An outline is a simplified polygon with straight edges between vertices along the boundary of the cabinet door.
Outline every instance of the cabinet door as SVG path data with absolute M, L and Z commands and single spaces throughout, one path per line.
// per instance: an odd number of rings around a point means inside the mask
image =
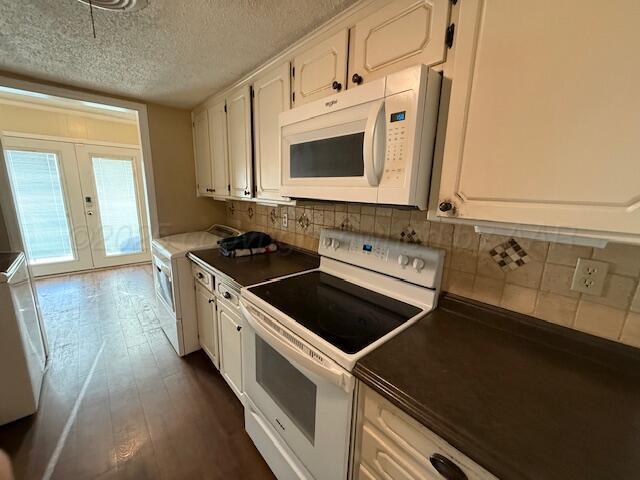
M 355 86 L 354 76 L 358 75 L 362 79 L 356 78 L 357 82 L 366 82 L 414 65 L 421 64 L 434 65 L 444 61 L 446 53 L 445 36 L 449 18 L 449 8 L 450 0 L 396 0 L 356 23 L 352 35 L 352 62 L 349 68 L 350 72 L 349 87 Z
M 217 325 L 215 298 L 211 292 L 210 292 L 200 284 L 196 284 L 196 306 L 198 329 L 198 336 L 201 347 L 210 358 L 216 367 L 219 367 L 217 333 L 216 323 Z
M 229 196 L 228 148 L 227 141 L 227 117 L 226 113 L 225 102 L 223 101 L 209 108 L 209 131 L 211 158 L 212 184 L 213 194 L 217 197 L 225 197 Z
M 606 8 L 588 8 L 579 0 L 529 2 L 523 15 L 521 2 L 466 0 L 460 4 L 460 17 L 457 25 L 453 69 L 445 73 L 453 78 L 438 202 L 448 201 L 454 207 L 437 215 L 471 219 L 636 234 L 640 234 L 640 171 L 638 167 L 640 108 L 637 80 L 640 76 L 640 57 L 637 52 L 638 40 L 637 15 L 629 15 L 637 9 L 637 0 L 617 0 L 606 4 Z
M 340 83 L 342 89 L 346 88 L 348 36 L 348 31 L 345 29 L 324 41 L 317 44 L 308 50 L 296 56 L 294 60 L 294 85 L 293 100 L 295 107 L 337 92 L 331 87 L 334 81 Z
M 242 396 L 243 389 L 242 376 L 242 331 L 241 320 L 237 313 L 220 301 L 218 311 L 218 316 L 220 332 L 221 358 L 221 372 L 238 397 Z
M 271 200 L 283 200 L 279 193 L 281 181 L 280 174 L 280 143 L 279 114 L 290 108 L 290 78 L 289 63 L 285 63 L 278 68 L 256 79 L 253 87 L 254 95 L 254 133 L 255 149 L 257 198 Z
M 251 98 L 249 85 L 236 89 L 227 99 L 227 117 L 231 196 L 242 198 L 252 198 L 252 154 L 251 131 Z
M 208 112 L 205 110 L 194 115 L 193 121 L 194 152 L 196 171 L 196 182 L 198 195 L 209 196 L 213 195 L 212 188 L 212 175 L 211 168 L 210 145 Z

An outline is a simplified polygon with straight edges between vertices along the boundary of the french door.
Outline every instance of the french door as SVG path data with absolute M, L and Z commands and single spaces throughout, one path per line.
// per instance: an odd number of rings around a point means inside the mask
M 14 137 L 2 137 L 4 154 L 26 252 L 34 275 L 39 276 L 133 263 L 149 260 L 148 224 L 141 177 L 141 158 L 138 150 L 116 147 L 81 145 L 65 142 Z

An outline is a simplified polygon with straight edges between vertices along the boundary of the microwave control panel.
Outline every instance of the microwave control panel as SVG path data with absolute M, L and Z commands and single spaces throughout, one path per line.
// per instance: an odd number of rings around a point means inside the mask
M 407 91 L 387 97 L 385 101 L 386 131 L 385 161 L 381 184 L 388 187 L 403 187 L 407 166 L 413 153 L 413 135 L 409 134 L 412 130 L 416 114 L 414 104 L 415 91 Z

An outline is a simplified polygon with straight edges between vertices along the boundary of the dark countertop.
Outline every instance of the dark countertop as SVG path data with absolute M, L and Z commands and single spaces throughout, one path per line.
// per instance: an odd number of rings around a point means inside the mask
M 501 479 L 561 480 L 640 479 L 640 350 L 564 328 L 530 317 L 447 294 L 441 298 L 439 307 L 424 318 L 359 361 L 353 371 L 357 377 L 461 451 Z
M 12 266 L 21 254 L 21 252 L 0 252 L 0 272 L 6 272 L 11 269 Z
M 279 248 L 276 252 L 251 256 L 232 258 L 221 255 L 218 249 L 210 249 L 190 252 L 190 256 L 196 257 L 202 262 L 214 269 L 220 271 L 243 287 L 263 282 L 271 279 L 319 267 L 320 257 L 314 253 L 301 251 L 286 244 L 278 244 Z

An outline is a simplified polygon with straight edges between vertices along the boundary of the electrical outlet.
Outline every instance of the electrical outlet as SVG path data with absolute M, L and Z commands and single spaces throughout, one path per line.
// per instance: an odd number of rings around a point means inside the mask
M 584 293 L 595 296 L 601 296 L 603 291 L 605 281 L 609 266 L 609 263 L 581 258 L 579 258 L 575 270 L 571 286 L 571 290 Z
M 288 226 L 288 214 L 287 212 L 283 212 L 282 215 L 282 228 L 287 228 Z

